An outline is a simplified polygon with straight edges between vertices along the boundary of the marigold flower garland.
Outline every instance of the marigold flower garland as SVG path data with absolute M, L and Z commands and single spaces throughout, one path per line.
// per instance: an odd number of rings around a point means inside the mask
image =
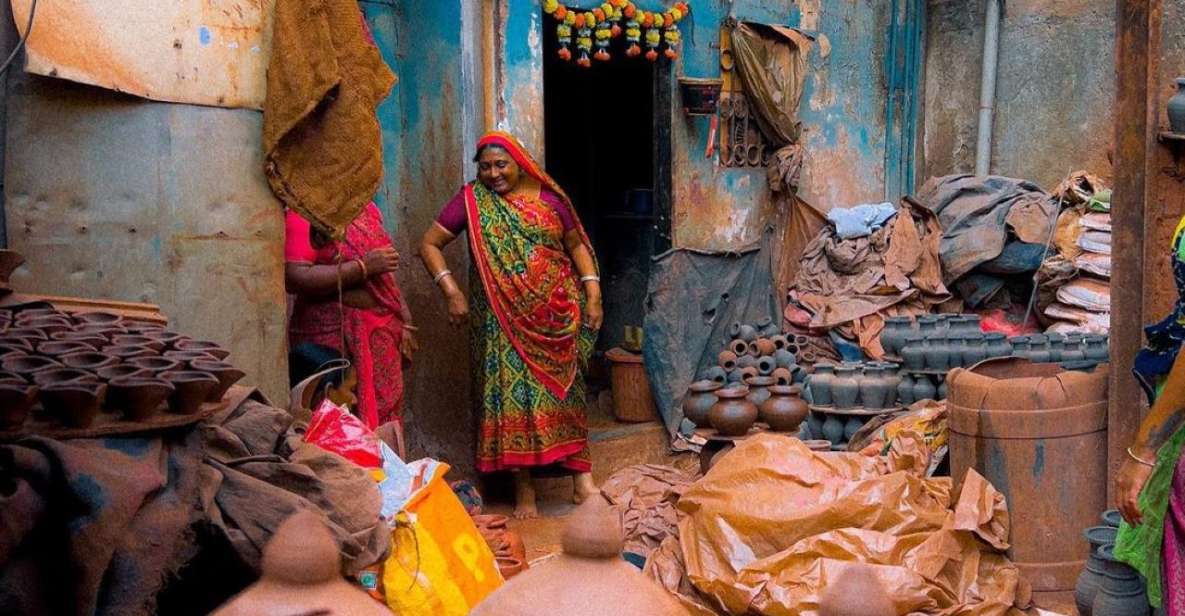
M 575 30 L 575 46 L 579 54 L 577 64 L 586 68 L 591 66 L 590 53 L 597 61 L 608 61 L 611 57 L 609 50 L 610 41 L 624 33 L 628 44 L 626 55 L 633 58 L 642 54 L 642 44 L 646 47 L 645 57 L 652 62 L 657 61 L 661 46 L 663 55 L 669 59 L 676 59 L 681 38 L 678 24 L 691 10 L 687 2 L 677 2 L 665 12 L 640 11 L 631 0 L 608 0 L 588 12 L 570 8 L 556 0 L 543 0 L 543 10 L 557 21 L 556 29 L 559 46 L 558 55 L 564 62 L 572 59 L 571 47 Z

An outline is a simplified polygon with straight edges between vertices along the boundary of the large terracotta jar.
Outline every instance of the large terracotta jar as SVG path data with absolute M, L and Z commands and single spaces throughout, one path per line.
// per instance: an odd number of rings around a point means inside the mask
M 770 397 L 758 407 L 760 419 L 774 431 L 792 433 L 796 432 L 809 413 L 808 405 L 801 398 L 801 386 L 790 386 L 776 385 L 769 388 Z
M 757 406 L 747 399 L 749 392 L 748 387 L 730 387 L 716 391 L 718 402 L 712 407 L 709 413 L 709 421 L 712 427 L 716 429 L 719 434 L 725 436 L 744 436 L 756 421 L 758 416 Z
M 718 400 L 714 392 L 722 388 L 722 385 L 714 381 L 703 380 L 692 384 L 689 389 L 689 393 L 685 398 L 682 405 L 684 416 L 699 428 L 706 428 L 711 427 L 708 418 L 710 410 Z

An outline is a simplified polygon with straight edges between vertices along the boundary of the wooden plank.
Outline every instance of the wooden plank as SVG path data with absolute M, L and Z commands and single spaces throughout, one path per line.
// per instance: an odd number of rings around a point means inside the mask
M 1115 118 L 1115 184 L 1112 202 L 1113 244 L 1124 248 L 1113 253 L 1111 348 L 1111 361 L 1117 367 L 1111 374 L 1108 422 L 1108 502 L 1114 502 L 1113 478 L 1124 457 L 1125 448 L 1134 440 L 1143 406 L 1134 402 L 1142 399 L 1142 393 L 1129 369 L 1141 344 L 1143 323 L 1144 255 L 1145 212 L 1148 190 L 1148 163 L 1153 134 L 1149 120 L 1149 69 L 1158 45 L 1152 30 L 1159 32 L 1160 0 L 1116 0 L 1116 95 Z

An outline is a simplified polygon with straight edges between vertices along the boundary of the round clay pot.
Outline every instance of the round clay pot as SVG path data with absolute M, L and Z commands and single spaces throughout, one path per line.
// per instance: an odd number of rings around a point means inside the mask
M 742 383 L 750 378 L 761 376 L 758 370 L 755 366 L 747 366 L 741 368 L 739 372 L 741 376 Z
M 832 387 L 835 376 L 834 372 L 835 368 L 834 364 L 824 362 L 815 364 L 814 371 L 808 378 L 808 386 L 811 392 L 812 401 L 815 406 L 824 407 L 828 407 L 833 405 Z
M 915 379 L 913 389 L 913 397 L 915 402 L 925 400 L 934 400 L 936 395 L 936 389 L 929 377 L 922 375 L 918 375 Z
M 510 557 L 496 557 L 496 562 L 498 569 L 504 580 L 509 580 L 526 569 L 525 564 L 522 560 Z
M 1176 78 L 1175 82 L 1177 89 L 1176 93 L 1168 99 L 1166 106 L 1168 120 L 1171 131 L 1178 134 L 1185 133 L 1185 78 Z
M 947 345 L 949 354 L 948 359 L 948 367 L 951 369 L 961 367 L 968 367 L 964 360 L 964 356 L 967 348 L 966 336 L 961 333 L 953 333 L 948 335 L 947 340 Z
M 1103 545 L 1096 551 L 1102 563 L 1102 579 L 1092 605 L 1091 614 L 1099 616 L 1147 616 L 1151 610 L 1146 596 L 1144 583 L 1134 569 L 1119 561 L 1113 555 L 1113 545 Z
M 762 316 L 754 325 L 758 332 L 759 336 L 768 337 L 778 333 L 778 327 L 774 322 L 772 317 L 768 316 Z
M 773 356 L 776 364 L 778 368 L 792 369 L 796 364 L 796 359 L 793 353 L 785 349 L 778 349 Z
M 107 385 L 96 382 L 72 381 L 45 385 L 41 389 L 39 397 L 47 414 L 68 427 L 87 428 L 93 423 L 98 414 L 107 390 Z
M 1080 616 L 1091 616 L 1094 600 L 1099 588 L 1103 581 L 1103 569 L 1104 565 L 1097 553 L 1098 548 L 1109 543 L 1114 543 L 1117 533 L 1117 528 L 1103 526 L 1087 528 L 1083 533 L 1091 547 L 1084 569 L 1077 580 L 1074 593 L 1076 603 Z
M 50 358 L 38 356 L 29 355 L 22 357 L 13 357 L 0 361 L 0 366 L 4 371 L 16 374 L 27 380 L 31 380 L 36 373 L 50 369 L 59 368 L 63 367 L 61 363 Z
M 200 409 L 211 389 L 219 387 L 219 379 L 208 373 L 197 371 L 174 371 L 161 374 L 159 377 L 169 382 L 174 386 L 175 390 L 168 400 L 168 405 L 170 413 L 186 415 L 197 413 Z
M 701 380 L 711 380 L 722 384 L 727 381 L 727 373 L 724 368 L 717 366 L 712 366 L 705 370 L 701 375 Z M 196 369 L 202 369 L 194 367 Z
M 918 325 L 918 333 L 924 338 L 929 338 L 935 335 L 939 328 L 939 319 L 933 315 L 923 315 L 917 317 L 916 321 Z
M 682 408 L 684 416 L 698 428 L 706 428 L 711 427 L 708 417 L 711 409 L 718 400 L 714 392 L 721 389 L 721 384 L 705 380 L 694 383 L 690 386 L 688 395 L 683 399 Z
M 976 314 L 962 314 L 961 325 L 963 335 L 976 334 L 982 333 L 982 328 L 981 323 L 982 319 L 980 315 Z
M 738 358 L 737 366 L 742 369 L 749 368 L 756 368 L 757 363 L 757 359 L 755 356 L 749 355 L 746 353 Z
M 96 352 L 95 347 L 79 341 L 68 341 L 52 340 L 50 341 L 38 343 L 36 346 L 38 354 L 55 359 L 76 353 L 89 352 Z
M 884 328 L 881 334 L 880 340 L 882 347 L 887 355 L 894 356 L 899 356 L 907 334 L 911 332 L 911 318 L 902 316 L 894 316 L 886 319 Z
M 925 366 L 926 361 L 925 349 L 923 345 L 923 338 L 918 334 L 906 334 L 901 351 L 901 356 L 907 369 L 914 370 L 922 370 Z
M 88 371 L 76 368 L 59 367 L 38 371 L 32 375 L 32 381 L 43 388 L 50 385 L 62 384 L 79 381 L 82 382 L 98 382 L 98 378 L 92 373 Z
M 772 356 L 777 349 L 776 346 L 770 338 L 760 338 L 755 341 L 759 356 Z
M 1092 334 L 1085 337 L 1086 348 L 1084 352 L 1086 359 L 1102 362 L 1109 362 L 1109 350 L 1106 344 L 1106 337 L 1100 335 Z
M 865 369 L 863 378 L 859 379 L 860 403 L 864 408 L 872 410 L 885 408 L 887 404 L 888 392 L 888 385 L 883 376 L 883 369 L 876 365 L 867 365 Z
M 771 430 L 778 432 L 796 432 L 809 413 L 808 405 L 801 398 L 801 388 L 797 386 L 774 385 L 768 388 L 770 396 L 759 407 L 759 416 L 761 421 L 769 425 Z
M 738 338 L 729 343 L 729 351 L 739 358 L 744 356 L 747 354 L 748 344 L 747 342 Z
M 987 342 L 983 334 L 977 333 L 975 334 L 965 334 L 962 355 L 962 362 L 964 366 L 971 367 L 987 359 L 989 354 Z
M 1037 334 L 1029 336 L 1030 348 L 1029 360 L 1036 363 L 1049 363 L 1053 358 L 1048 346 L 1048 338 L 1044 335 Z
M 1120 513 L 1117 509 L 1110 509 L 1103 513 L 1100 518 L 1104 525 L 1115 528 L 1119 527 L 1122 521 L 1122 517 Z
M 159 353 L 164 350 L 165 344 L 158 340 L 151 337 L 131 334 L 114 335 L 111 342 L 115 345 L 127 345 L 144 347 L 149 348 Z
M 175 387 L 170 383 L 160 378 L 116 378 L 109 383 L 108 396 L 108 407 L 122 412 L 124 419 L 131 421 L 143 421 L 154 415 L 165 401 L 174 393 Z
M 726 350 L 721 352 L 718 356 L 718 363 L 726 372 L 734 370 L 737 366 L 737 362 L 738 358 L 736 354 L 731 351 Z
M 731 371 L 727 373 L 727 379 L 726 384 L 743 383 L 743 380 L 745 377 L 740 369 L 736 369 Z
M 73 315 L 74 322 L 80 325 L 95 325 L 110 326 L 121 325 L 123 322 L 123 317 L 117 314 L 98 311 L 100 312 L 78 313 Z
M 806 421 L 807 425 L 807 430 L 812 438 L 817 439 L 823 439 L 823 428 L 825 417 L 822 413 L 813 411 L 809 413 Z
M 758 358 L 756 366 L 760 374 L 764 376 L 768 376 L 771 375 L 777 366 L 775 359 L 769 355 L 765 355 Z
M 770 341 L 774 344 L 776 351 L 787 350 L 789 343 L 789 341 L 785 335 L 779 334 L 770 337 Z
M 926 339 L 925 344 L 926 351 L 925 362 L 926 368 L 932 370 L 945 370 L 949 369 L 949 365 L 950 349 L 945 335 L 934 334 Z
M 758 335 L 757 329 L 749 325 L 741 325 L 739 329 L 739 339 L 747 343 L 751 342 L 757 339 Z
M 153 357 L 159 354 L 152 349 L 144 346 L 126 345 L 110 345 L 103 348 L 100 352 L 115 356 L 126 362 L 131 359 L 139 357 Z
M 219 402 L 232 386 L 246 376 L 245 372 L 226 362 L 216 361 L 194 360 L 190 364 L 194 370 L 212 374 L 218 379 L 219 385 L 208 392 L 206 402 Z M 721 369 L 721 382 L 725 378 Z
M 746 355 L 756 358 L 761 356 L 760 350 L 756 340 L 748 342 L 746 349 Z
M 747 399 L 749 392 L 748 388 L 742 386 L 721 389 L 716 392 L 718 402 L 709 410 L 709 421 L 711 426 L 716 429 L 719 434 L 726 436 L 744 436 L 756 421 L 758 416 L 758 408 Z
M 748 400 L 758 407 L 770 397 L 769 387 L 776 385 L 776 380 L 770 376 L 758 376 L 747 379 L 745 382 L 749 389 Z
M 913 391 L 914 384 L 913 377 L 907 374 L 902 374 L 896 389 L 898 403 L 903 406 L 909 406 L 915 401 Z
M 1005 357 L 1010 356 L 1012 352 L 1012 348 L 1004 333 L 992 332 L 985 334 L 985 338 L 988 355 L 990 358 Z
M 742 324 L 739 322 L 733 322 L 729 327 L 728 332 L 728 336 L 730 340 L 735 340 L 740 338 L 741 334 L 741 330 Z
M 850 442 L 854 436 L 860 429 L 864 423 L 861 417 L 857 416 L 849 416 L 844 425 L 844 442 Z
M 1065 349 L 1062 352 L 1062 362 L 1077 362 L 1085 360 L 1085 352 L 1079 342 L 1070 343 L 1068 342 Z
M 154 374 L 172 371 L 179 369 L 183 364 L 180 360 L 156 356 L 154 357 L 147 356 L 128 359 L 125 363 L 147 370 Z
M 1059 334 L 1047 334 L 1051 362 L 1056 363 L 1063 361 L 1063 352 L 1065 348 L 1065 339 Z
M 128 364 L 119 364 L 103 368 L 96 371 L 99 378 L 108 381 L 123 378 L 132 378 L 136 377 L 143 378 L 151 378 L 153 373 L 142 368 Z
M 834 445 L 843 442 L 844 432 L 844 422 L 839 416 L 833 415 L 827 415 L 821 427 L 821 433 L 824 439 L 830 442 Z
M 775 380 L 777 385 L 786 386 L 793 384 L 793 375 L 792 371 L 786 368 L 776 368 L 771 375 Z
M 112 366 L 119 363 L 119 359 L 113 356 L 101 353 L 90 351 L 85 351 L 66 355 L 61 357 L 60 360 L 66 367 L 79 369 L 93 372 L 99 369 Z
M 831 385 L 832 402 L 837 409 L 848 409 L 853 408 L 858 404 L 860 393 L 860 387 L 855 375 L 857 368 L 849 365 L 842 365 L 836 369 L 836 375 Z
M 20 380 L 2 380 L 0 384 L 0 430 L 11 430 L 20 428 L 24 423 L 37 400 L 39 389 L 36 385 L 32 385 Z
M 1028 358 L 1031 351 L 1030 341 L 1028 336 L 1016 336 L 1009 339 L 1013 349 L 1012 356 L 1017 357 Z

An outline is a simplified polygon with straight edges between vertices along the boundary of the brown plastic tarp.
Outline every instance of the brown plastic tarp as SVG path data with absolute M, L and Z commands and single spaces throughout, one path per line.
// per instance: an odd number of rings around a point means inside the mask
M 1019 615 L 1031 592 L 1001 551 L 1007 547 L 1009 519 L 1002 495 L 972 471 L 964 481 L 962 493 L 954 496 L 950 478 L 925 479 L 908 469 L 917 468 L 916 450 L 880 458 L 851 453 L 813 453 L 799 441 L 776 435 L 759 435 L 741 442 L 685 493 L 677 505 L 682 513 L 678 537 L 668 537 L 647 563 L 646 573 L 680 598 L 696 614 L 816 615 L 821 591 L 853 562 L 871 565 L 883 587 L 889 591 L 897 614 L 963 615 Z
M 829 329 L 842 326 L 841 332 L 856 338 L 865 353 L 878 358 L 884 356 L 879 341 L 884 315 L 929 313 L 931 308 L 949 301 L 951 297 L 942 280 L 938 251 L 942 232 L 935 215 L 906 198 L 889 224 L 865 237 L 842 240 L 831 225 L 825 226 L 803 252 L 800 268 L 792 289 L 792 297 L 812 313 L 811 329 Z
M 690 474 L 669 466 L 645 464 L 628 467 L 617 472 L 601 486 L 601 491 L 621 514 L 626 537 L 624 551 L 647 557 L 660 545 L 662 541 L 676 532 L 678 519 L 675 504 L 684 491 L 691 486 L 694 479 Z
M 271 60 L 267 71 L 267 96 L 264 106 L 263 142 L 266 159 L 266 173 L 275 196 L 310 221 L 316 229 L 337 238 L 377 192 L 383 173 L 381 131 L 375 111 L 396 80 L 382 59 L 377 46 L 370 40 L 359 6 L 354 0 L 276 0 Z

